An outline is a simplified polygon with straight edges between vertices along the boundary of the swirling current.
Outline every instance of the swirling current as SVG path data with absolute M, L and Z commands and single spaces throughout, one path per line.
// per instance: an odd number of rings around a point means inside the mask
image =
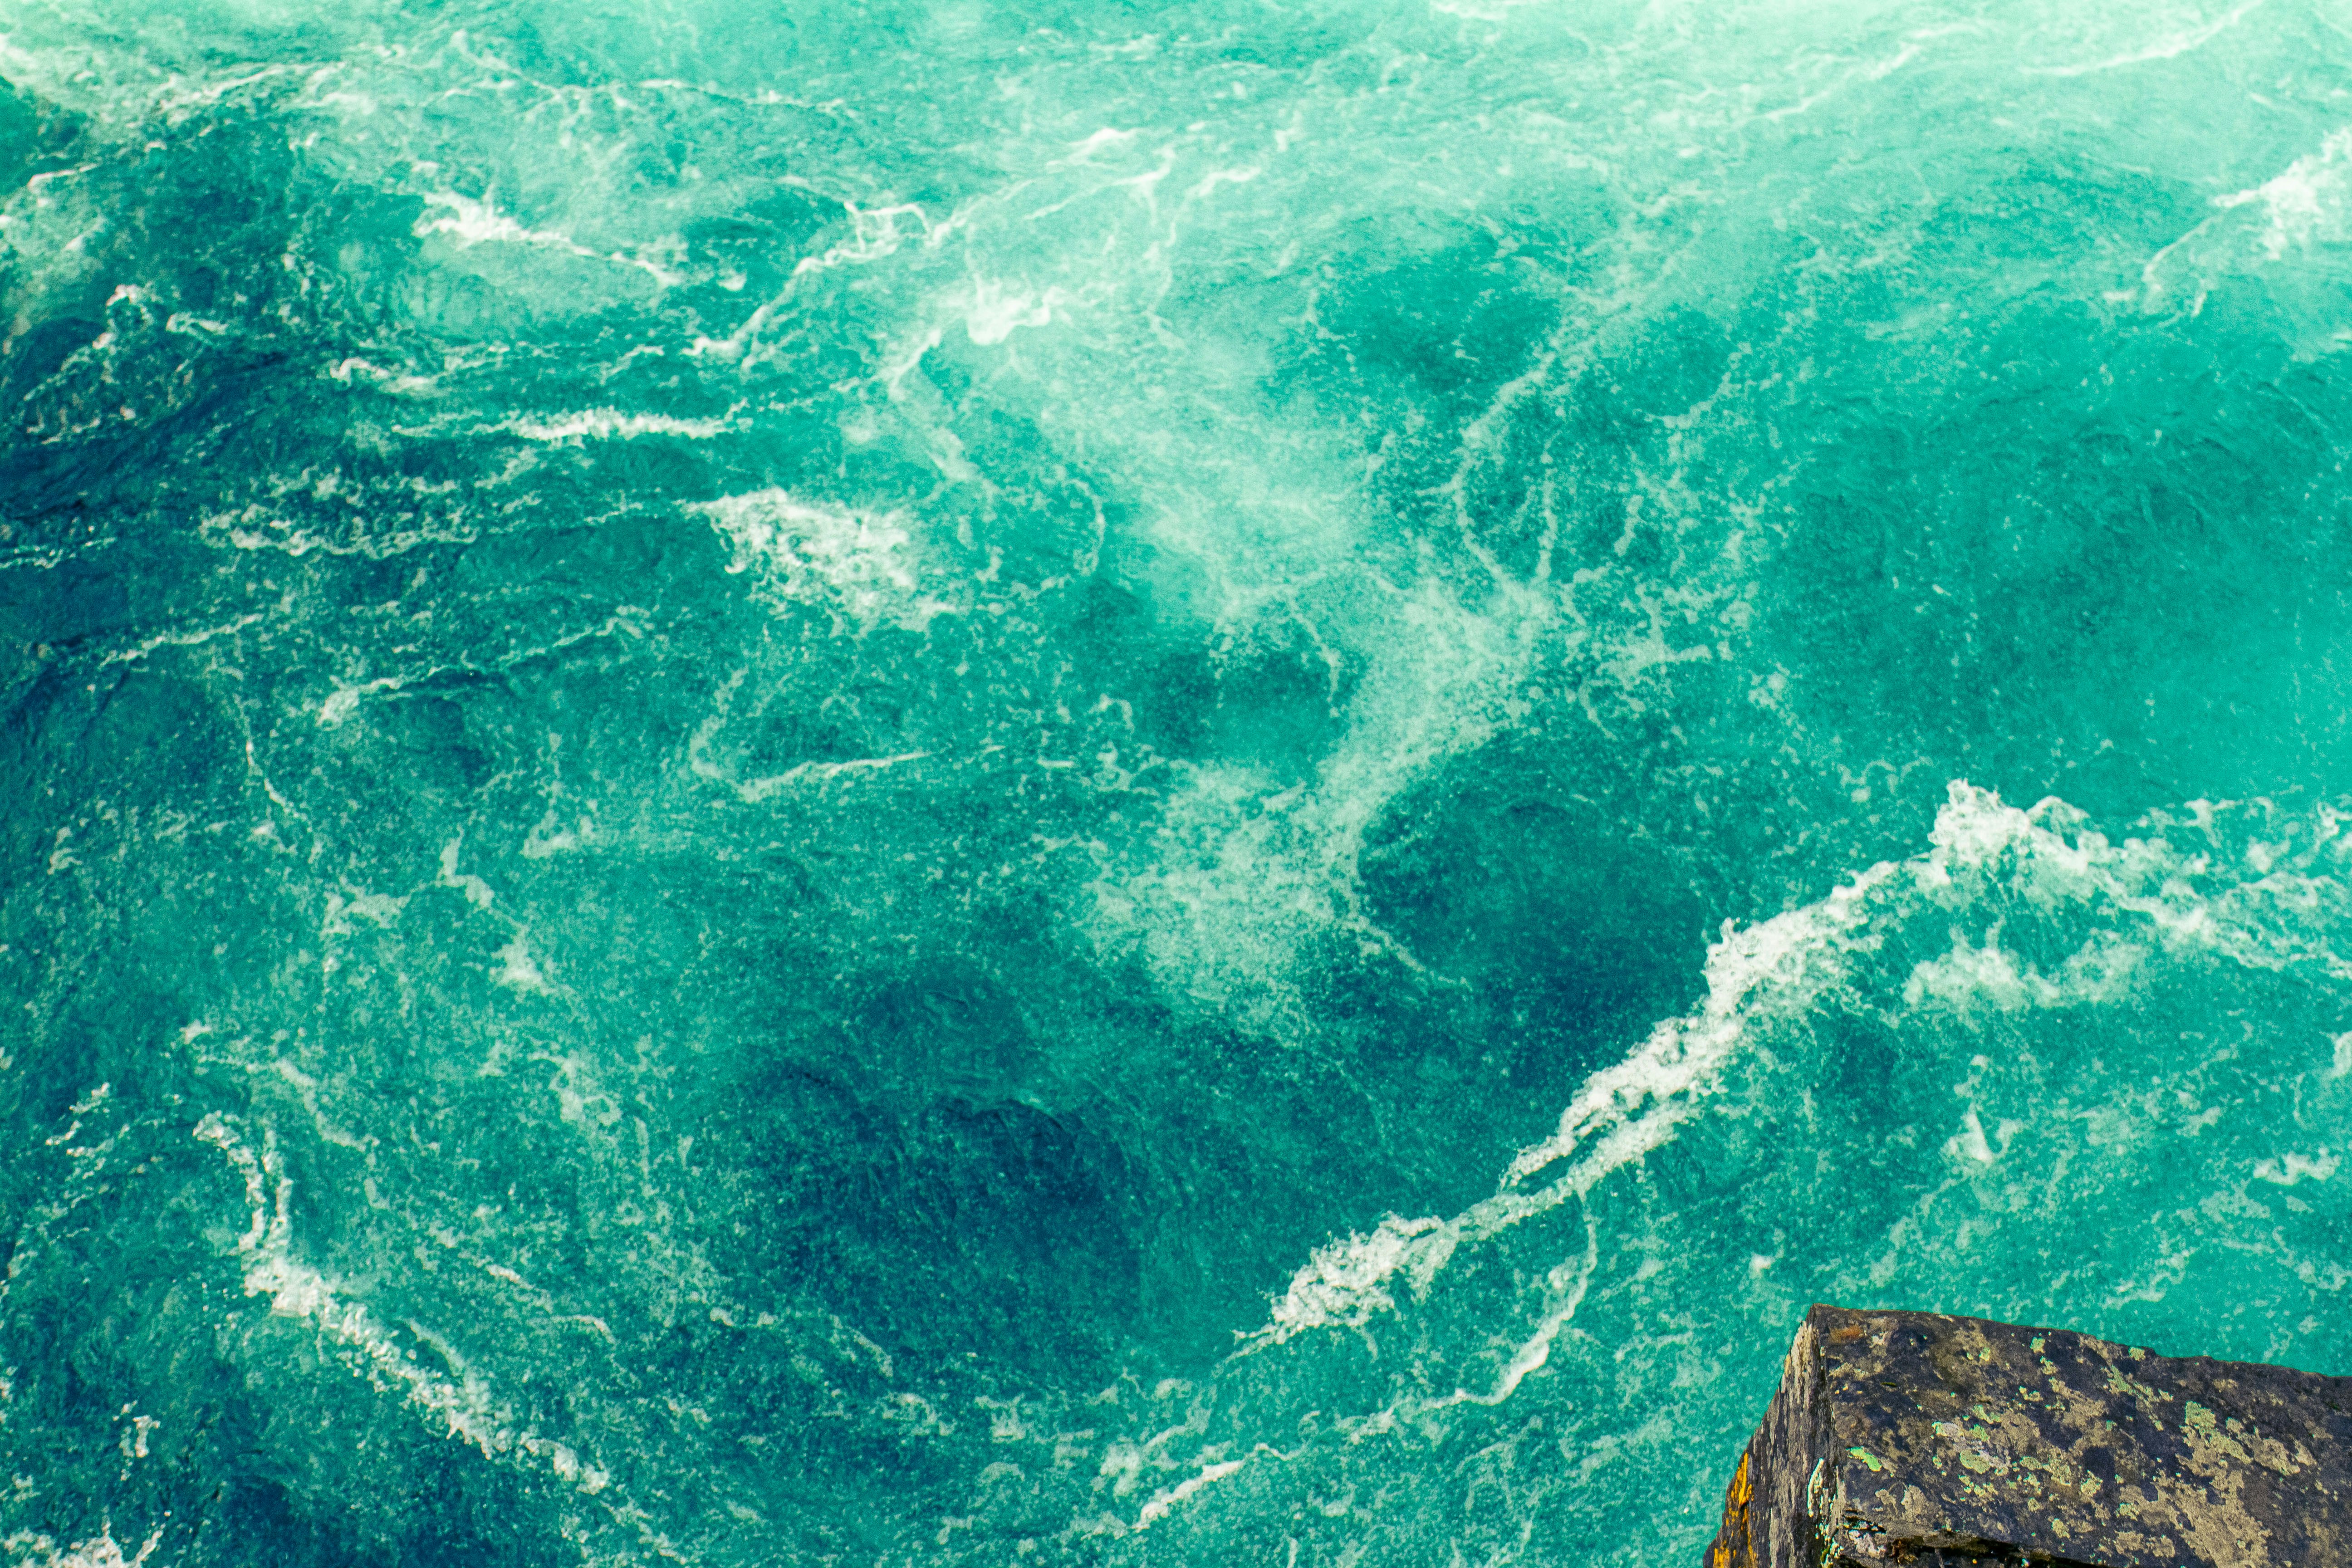
M 1682 1564 L 1695 1562 L 1796 1321 L 1814 1300 L 2053 1322 L 2155 1348 L 2352 1373 L 2352 26 L 2320 0 L 0 0 L 0 1538 L 30 1568 L 371 1564 Z

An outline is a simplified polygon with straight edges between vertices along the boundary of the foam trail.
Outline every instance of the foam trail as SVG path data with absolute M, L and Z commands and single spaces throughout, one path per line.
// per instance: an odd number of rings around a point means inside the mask
M 596 1501 L 636 1548 L 656 1560 L 685 1561 L 605 1468 L 572 1444 L 542 1437 L 499 1401 L 485 1380 L 446 1339 L 413 1320 L 406 1327 L 434 1348 L 460 1373 L 456 1383 L 421 1364 L 365 1307 L 344 1298 L 326 1276 L 294 1256 L 291 1247 L 293 1184 L 284 1172 L 274 1131 L 266 1128 L 257 1152 L 230 1118 L 210 1112 L 193 1129 L 196 1137 L 218 1149 L 242 1179 L 249 1212 L 248 1226 L 236 1240 L 247 1294 L 267 1298 L 271 1313 L 311 1322 L 345 1360 L 379 1388 L 395 1392 L 420 1414 L 493 1462 L 523 1461 L 552 1477 L 562 1488 Z M 112 1568 L 113 1559 L 92 1558 Z
M 1667 1142 L 1703 1106 L 1763 1015 L 1796 1016 L 1849 978 L 1849 958 L 1878 948 L 1877 929 L 1973 897 L 1968 887 L 1999 866 L 2013 890 L 2037 901 L 2103 902 L 2137 919 L 2167 949 L 2205 949 L 2248 966 L 2273 968 L 2301 953 L 2292 935 L 2282 942 L 2275 906 L 2310 905 L 2318 895 L 2304 871 L 2284 865 L 2208 900 L 2185 887 L 2177 873 L 2204 868 L 2206 858 L 2135 840 L 2120 847 L 2079 827 L 2079 813 L 2053 797 L 2027 811 L 2003 804 L 1995 794 L 1953 780 L 1925 854 L 1869 867 L 1818 901 L 1725 936 L 1707 950 L 1706 1001 L 1695 1014 L 1661 1022 L 1626 1059 L 1589 1077 L 1549 1138 L 1523 1149 L 1503 1173 L 1496 1194 L 1448 1219 L 1388 1217 L 1373 1229 L 1318 1250 L 1274 1304 L 1268 1322 L 1244 1339 L 1242 1354 L 1283 1342 L 1307 1330 L 1359 1326 L 1398 1305 L 1390 1284 L 1400 1278 L 1418 1299 L 1458 1251 L 1559 1207 Z M 2084 950 L 2056 978 L 2021 973 L 1999 949 L 1969 949 L 1917 965 L 1905 987 L 1909 998 L 1990 994 L 2010 1005 L 2065 1006 L 2117 995 L 2136 960 L 2130 947 L 2102 939 Z M 2334 845 L 2334 819 L 2324 813 L 2318 844 Z

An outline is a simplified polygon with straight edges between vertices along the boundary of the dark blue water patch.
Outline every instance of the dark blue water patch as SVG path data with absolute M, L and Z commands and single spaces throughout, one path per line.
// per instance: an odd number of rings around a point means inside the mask
M 1558 1039 L 1635 1033 L 1653 1019 L 1680 1012 L 1690 1003 L 1708 931 L 1705 900 L 1693 889 L 1685 849 L 1624 835 L 1606 805 L 1548 767 L 1544 752 L 1500 747 L 1464 759 L 1430 784 L 1400 798 L 1366 839 L 1361 870 L 1370 912 L 1444 982 L 1467 983 L 1510 1009 L 1517 1026 Z
M 1137 1254 L 1119 1151 L 1080 1123 L 1016 1100 L 981 1104 L 950 1096 L 921 1106 L 864 1103 L 802 1072 L 738 1085 L 740 1093 L 758 1089 L 757 1110 L 730 1121 L 707 1120 L 716 1162 L 737 1160 L 756 1221 L 742 1236 L 749 1276 L 849 1314 L 884 1344 L 915 1358 L 946 1358 L 977 1342 L 993 1363 L 1034 1374 L 1052 1366 L 1114 1376 L 1127 1326 L 1135 1321 Z M 725 1143 L 738 1139 L 744 1152 L 731 1155 Z
M 15 190 L 37 174 L 67 166 L 81 117 L 60 109 L 58 105 L 10 84 L 0 91 L 0 189 Z
M 1496 1158 L 1540 1121 L 1548 1084 L 1519 1085 L 1475 1054 L 1494 1042 L 1465 1031 L 1461 1009 L 1430 1005 L 1414 978 L 1389 973 L 1354 1026 L 1342 1021 L 1308 1051 L 1180 1024 L 1158 1007 L 1116 1005 L 1085 972 L 1035 952 L 1008 966 L 1022 988 L 952 967 L 887 983 L 837 1022 L 820 1000 L 772 1047 L 735 1046 L 696 1074 L 713 1097 L 688 1119 L 716 1178 L 766 1215 L 746 1265 L 770 1289 L 835 1303 L 899 1355 L 949 1360 L 982 1318 L 990 1363 L 1031 1372 L 1083 1356 L 1108 1379 L 1122 1363 L 1214 1353 L 1284 1277 L 1298 1249 L 1402 1175 L 1420 1200 L 1438 1205 L 1477 1191 Z M 782 1001 L 782 963 L 746 999 L 763 1013 Z
M 1459 404 L 1474 408 L 1499 385 L 1522 372 L 1559 319 L 1539 269 L 1467 237 L 1425 258 L 1371 271 L 1318 312 L 1337 341 L 1323 353 L 1341 360 L 1348 371 L 1375 384 L 1393 380 L 1444 406 Z

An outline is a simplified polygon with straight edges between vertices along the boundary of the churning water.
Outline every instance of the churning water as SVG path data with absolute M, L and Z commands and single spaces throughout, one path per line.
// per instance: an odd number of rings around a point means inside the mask
M 16 1564 L 1685 1564 L 1808 1301 L 1900 1305 L 2071 1326 L 2151 1346 L 2352 1372 L 2352 22 L 2326 0 L 1639 5 L 1507 0 L 0 0 L 0 843 L 1 1534 Z

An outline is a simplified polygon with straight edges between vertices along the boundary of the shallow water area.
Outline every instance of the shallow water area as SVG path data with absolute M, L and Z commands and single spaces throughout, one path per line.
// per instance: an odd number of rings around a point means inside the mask
M 12 1563 L 1690 1563 L 1808 1302 L 1969 1312 L 2210 1355 L 2352 1372 L 2352 501 L 2351 35 L 2324 5 L 1564 6 L 1537 0 L 1064 5 L 0 0 L 0 1535 Z

